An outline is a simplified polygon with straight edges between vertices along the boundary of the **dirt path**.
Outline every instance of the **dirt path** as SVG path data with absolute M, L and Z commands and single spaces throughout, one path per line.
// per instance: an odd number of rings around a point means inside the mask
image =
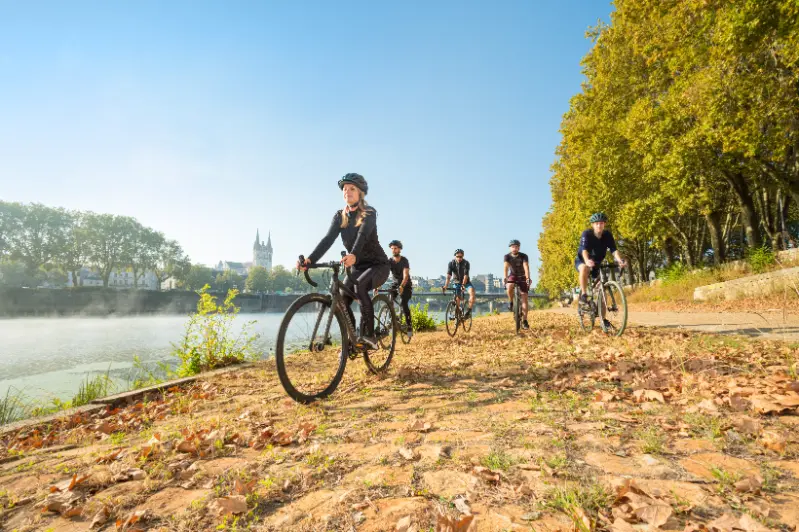
M 630 310 L 628 317 L 628 322 L 633 325 L 653 326 L 671 329 L 692 330 L 722 334 L 740 334 L 752 337 L 758 337 L 791 341 L 799 340 L 799 317 L 795 314 L 784 314 L 780 311 L 726 312 L 686 312 L 664 311 L 653 312 Z M 554 308 L 546 311 L 560 314 L 576 316 L 576 308 Z
M 308 408 L 286 399 L 269 361 L 95 415 L 65 419 L 45 427 L 0 435 L 0 530 L 117 531 L 291 530 L 426 531 L 572 530 L 722 532 L 793 531 L 799 527 L 799 387 L 796 372 L 799 350 L 780 342 L 743 340 L 676 330 L 636 328 L 618 339 L 580 332 L 573 318 L 550 313 L 532 313 L 530 331 L 516 337 L 509 315 L 475 319 L 473 329 L 452 339 L 442 332 L 418 333 L 410 345 L 401 347 L 387 376 L 368 375 L 361 360 L 349 364 L 341 386 L 331 399 Z

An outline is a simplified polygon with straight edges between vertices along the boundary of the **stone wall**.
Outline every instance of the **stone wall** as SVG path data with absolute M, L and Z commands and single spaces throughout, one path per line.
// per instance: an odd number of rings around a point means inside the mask
M 0 316 L 6 317 L 21 316 L 47 316 L 70 315 L 102 316 L 111 315 L 162 314 L 188 314 L 195 311 L 199 296 L 195 292 L 185 291 L 173 291 L 121 290 L 96 287 L 83 287 L 79 288 L 57 289 L 0 288 Z M 293 295 L 273 295 L 239 294 L 233 302 L 243 312 L 283 311 L 298 297 Z M 225 298 L 225 293 L 214 293 L 220 302 Z
M 731 300 L 748 297 L 766 296 L 786 290 L 796 295 L 795 289 L 799 287 L 799 267 L 791 267 L 757 275 L 753 275 L 732 280 L 699 287 L 694 290 L 693 298 L 698 301 L 717 300 Z

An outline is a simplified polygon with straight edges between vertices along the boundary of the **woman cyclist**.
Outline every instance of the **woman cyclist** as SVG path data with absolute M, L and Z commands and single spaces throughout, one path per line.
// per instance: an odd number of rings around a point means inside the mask
M 340 234 L 347 253 L 340 261 L 346 267 L 351 267 L 350 274 L 343 283 L 357 294 L 361 307 L 361 336 L 358 340 L 358 347 L 377 350 L 378 346 L 374 331 L 374 311 L 370 295 L 371 290 L 379 287 L 387 280 L 390 270 L 388 258 L 379 242 L 376 225 L 377 211 L 366 203 L 365 197 L 368 192 L 368 182 L 358 173 L 348 173 L 337 182 L 342 191 L 345 204 L 344 208 L 336 212 L 326 235 L 306 259 L 304 265 L 297 264 L 298 268 L 304 269 L 307 265 L 316 263 L 329 249 Z M 345 295 L 345 303 L 350 307 L 353 300 Z M 353 280 L 357 283 L 357 287 L 353 288 Z

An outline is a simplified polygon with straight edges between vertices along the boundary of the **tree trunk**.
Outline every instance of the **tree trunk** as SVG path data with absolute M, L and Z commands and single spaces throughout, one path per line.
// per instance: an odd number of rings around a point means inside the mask
M 710 235 L 711 243 L 713 250 L 714 263 L 717 267 L 724 262 L 726 257 L 726 253 L 721 225 L 721 217 L 719 211 L 713 211 L 706 215 L 705 218 Z
M 733 191 L 738 201 L 741 212 L 743 229 L 744 227 L 746 241 L 749 248 L 757 248 L 762 245 L 762 241 L 760 237 L 760 222 L 753 201 L 749 187 L 743 175 L 739 173 L 726 173 L 725 176 Z

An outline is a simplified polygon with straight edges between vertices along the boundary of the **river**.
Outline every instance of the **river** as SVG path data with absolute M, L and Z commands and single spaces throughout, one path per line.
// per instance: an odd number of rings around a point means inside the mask
M 134 368 L 134 357 L 138 356 L 146 365 L 155 366 L 158 361 L 171 361 L 172 343 L 180 340 L 187 322 L 187 316 L 149 316 L 143 317 L 95 318 L 24 318 L 0 320 L 0 398 L 5 397 L 8 390 L 21 391 L 27 401 L 48 403 L 53 399 L 70 400 L 87 376 L 109 373 L 120 391 L 127 390 L 140 372 Z M 249 321 L 254 321 L 251 331 L 260 335 L 257 347 L 267 358 L 273 351 L 276 334 L 284 313 L 261 313 L 236 315 L 234 324 L 239 328 Z M 438 321 L 444 317 L 442 312 L 430 312 Z

